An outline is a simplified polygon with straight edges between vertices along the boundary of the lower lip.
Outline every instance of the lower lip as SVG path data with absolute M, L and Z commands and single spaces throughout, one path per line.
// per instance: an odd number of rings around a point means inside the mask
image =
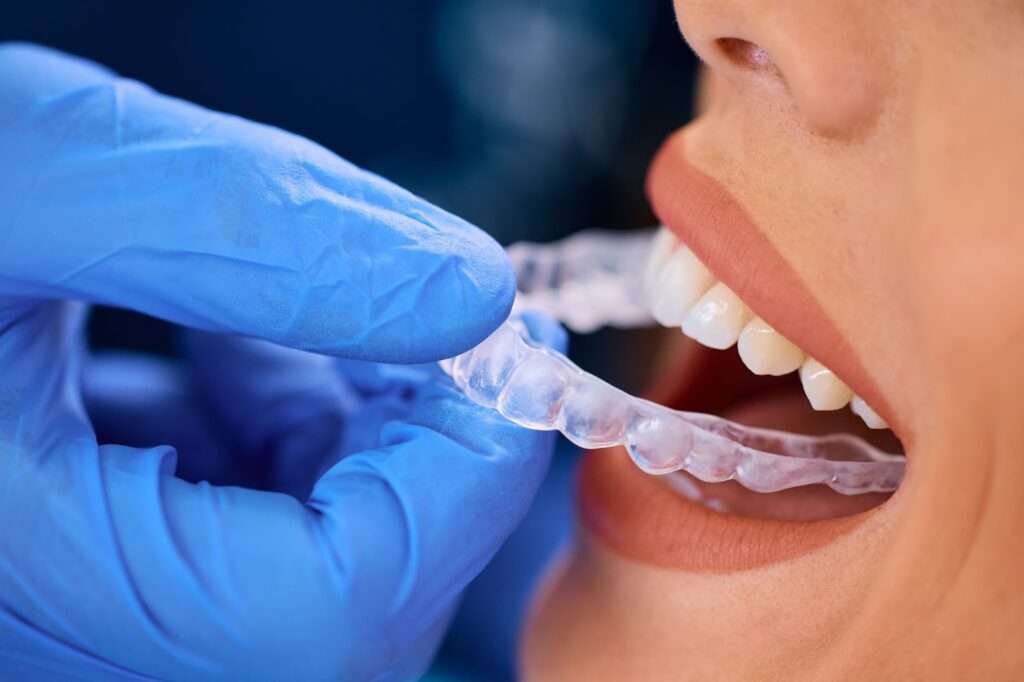
M 721 573 L 747 570 L 795 558 L 815 550 L 852 531 L 877 511 L 885 496 L 872 495 L 842 497 L 819 485 L 767 495 L 756 494 L 733 484 L 695 484 L 704 502 L 689 499 L 665 477 L 652 476 L 639 471 L 622 447 L 589 453 L 583 458 L 578 479 L 578 505 L 581 522 L 597 540 L 619 554 L 642 563 L 692 572 Z M 771 426 L 767 419 L 791 431 L 797 422 L 779 414 L 779 400 L 770 396 L 785 396 L 783 380 L 769 380 L 769 391 L 744 408 L 736 404 L 739 396 L 756 395 L 759 382 L 764 388 L 765 378 L 752 375 L 733 353 L 721 353 L 686 342 L 680 334 L 667 348 L 666 362 L 658 367 L 661 380 L 655 381 L 646 398 L 681 409 L 708 411 L 756 425 Z M 727 508 L 727 514 L 707 507 L 708 502 Z M 760 415 L 752 413 L 750 406 L 760 407 Z
M 582 523 L 604 544 L 629 559 L 666 568 L 707 573 L 743 571 L 795 558 L 825 546 L 853 530 L 877 511 L 877 507 L 854 515 L 815 521 L 793 521 L 747 517 L 714 511 L 687 499 L 662 479 L 645 474 L 635 467 L 623 448 L 615 448 L 587 454 L 579 472 L 578 504 Z
M 807 488 L 762 497 L 736 488 L 735 484 L 706 485 L 701 491 L 706 497 L 731 499 L 728 508 L 738 513 L 721 513 L 687 498 L 664 479 L 640 472 L 622 447 L 587 454 L 579 473 L 578 504 L 581 522 L 600 543 L 631 560 L 667 568 L 694 572 L 717 573 L 741 571 L 790 560 L 814 551 L 853 531 L 878 511 L 881 500 L 826 499 L 830 491 Z M 691 214 L 696 207 L 734 207 L 726 192 L 688 165 L 678 138 L 662 152 L 650 178 L 652 196 L 666 219 Z M 720 369 L 688 361 L 664 374 L 674 380 L 657 383 L 647 397 L 677 408 L 716 412 L 727 406 L 741 387 L 732 385 L 728 396 L 714 390 L 695 390 L 704 378 L 713 377 L 720 390 L 726 382 Z M 745 238 L 764 241 L 752 223 L 741 215 L 718 239 L 704 232 L 682 229 L 684 240 L 709 262 L 730 263 L 735 259 L 710 258 L 721 243 L 735 247 Z M 801 287 L 782 287 L 783 298 L 806 304 L 785 309 L 818 309 Z M 834 330 L 823 315 L 797 321 L 801 324 L 813 324 L 807 338 Z M 703 200 L 684 201 L 680 187 L 702 194 Z M 765 257 L 774 256 L 772 248 L 740 250 Z M 715 215 L 718 220 L 733 214 L 726 210 Z M 802 514 L 812 508 L 834 512 Z M 688 397 L 699 398 L 699 404 L 688 404 Z M 684 220 L 673 227 L 689 227 Z

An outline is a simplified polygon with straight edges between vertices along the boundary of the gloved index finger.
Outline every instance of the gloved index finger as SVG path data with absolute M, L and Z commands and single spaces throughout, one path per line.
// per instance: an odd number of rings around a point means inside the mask
M 514 277 L 501 248 L 481 231 L 378 177 L 358 169 L 327 150 L 303 138 L 167 97 L 78 59 L 37 47 L 7 44 L 0 47 L 0 208 L 9 226 L 0 237 L 0 297 L 70 297 L 127 307 L 197 328 L 255 336 L 297 348 L 363 359 L 393 362 L 424 362 L 451 356 L 476 344 L 506 317 L 514 294 Z

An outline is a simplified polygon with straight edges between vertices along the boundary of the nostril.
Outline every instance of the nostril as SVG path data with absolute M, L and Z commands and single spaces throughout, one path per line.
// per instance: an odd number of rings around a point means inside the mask
M 715 39 L 716 46 L 732 63 L 747 70 L 767 72 L 776 75 L 781 75 L 770 54 L 763 48 L 746 40 L 730 37 Z

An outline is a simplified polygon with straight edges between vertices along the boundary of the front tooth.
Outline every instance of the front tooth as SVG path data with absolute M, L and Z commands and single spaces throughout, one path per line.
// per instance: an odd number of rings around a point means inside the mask
M 869 428 L 874 429 L 884 429 L 889 428 L 887 424 L 863 399 L 858 396 L 854 396 L 851 401 L 851 410 L 862 419 Z
M 644 286 L 649 295 L 653 292 L 660 278 L 663 267 L 666 261 L 679 245 L 678 241 L 674 234 L 665 227 L 660 227 L 657 232 L 652 242 L 644 273 Z
M 702 344 L 717 349 L 727 349 L 736 342 L 744 326 L 750 319 L 752 314 L 748 307 L 724 284 L 719 282 L 704 294 L 687 315 L 682 324 L 682 331 Z
M 762 375 L 781 376 L 797 370 L 807 357 L 804 352 L 778 332 L 761 318 L 756 317 L 743 328 L 738 341 L 738 352 L 745 365 L 755 374 Z
M 852 395 L 851 391 L 834 373 L 819 362 L 809 356 L 800 368 L 800 377 L 805 392 L 813 409 L 820 411 L 828 411 L 840 409 L 850 402 Z
M 660 273 L 654 280 L 648 293 L 651 304 L 651 313 L 662 326 L 677 327 L 682 324 L 689 310 L 714 283 L 714 278 L 688 247 L 680 244 L 663 262 Z

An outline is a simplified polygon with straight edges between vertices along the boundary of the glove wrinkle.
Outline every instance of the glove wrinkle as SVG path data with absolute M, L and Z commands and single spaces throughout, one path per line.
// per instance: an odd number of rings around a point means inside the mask
M 0 608 L 0 631 L 11 632 L 17 631 L 35 644 L 47 651 L 48 656 L 44 658 L 32 657 L 25 652 L 18 653 L 6 650 L 0 642 L 0 661 L 5 662 L 2 668 L 8 673 L 17 673 L 15 665 L 20 664 L 28 667 L 35 671 L 44 671 L 49 675 L 45 678 L 32 677 L 31 679 L 55 679 L 52 675 L 59 674 L 61 679 L 94 680 L 97 669 L 111 678 L 115 676 L 121 679 L 150 681 L 159 679 L 130 670 L 81 648 L 50 633 L 12 612 Z M 16 675 L 9 679 L 24 679 Z M 83 675 L 82 670 L 91 672 Z
M 64 68 L 52 52 L 7 48 L 0 72 L 25 73 L 61 68 L 59 77 L 0 82 L 0 109 L 13 124 L 0 129 L 0 170 L 10 181 L 0 185 L 0 215 L 15 216 L 0 251 L 0 292 L 79 298 L 122 306 L 207 330 L 243 334 L 309 350 L 370 360 L 425 362 L 456 354 L 481 341 L 506 316 L 514 294 L 514 277 L 502 248 L 477 229 L 378 177 L 359 170 L 322 147 L 284 131 L 220 114 L 162 95 L 135 82 L 90 71 L 83 61 Z M 428 282 L 410 280 L 411 273 L 433 273 Z M 389 293 L 374 304 L 376 291 Z
M 372 680 L 412 678 L 426 668 L 465 586 L 480 572 L 524 514 L 548 466 L 553 438 L 508 423 L 457 393 L 436 367 L 400 367 L 456 355 L 484 339 L 506 317 L 514 295 L 514 275 L 501 246 L 472 226 L 298 136 L 176 100 L 83 61 L 30 46 L 0 45 L 0 290 L 0 627 L 0 662 L 36 678 L 46 669 L 87 678 Z M 96 400 L 107 399 L 107 425 L 141 447 L 98 443 L 81 398 L 83 305 L 57 299 L 105 302 L 210 332 L 186 352 L 191 384 L 178 368 L 126 377 L 132 365 L 110 363 Z M 268 490 L 188 482 L 176 476 L 178 441 L 203 445 L 180 456 L 191 470 L 244 479 L 255 472 Z M 317 358 L 301 350 L 319 350 L 347 361 Z M 218 457 L 204 468 L 195 458 Z
M 79 364 L 82 351 L 80 334 L 86 310 L 81 304 L 61 302 L 38 304 L 25 310 L 0 333 L 0 367 L 4 368 L 4 386 L 0 388 L 0 443 L 7 442 L 13 455 L 32 453 L 37 457 L 45 457 L 64 448 L 68 439 L 87 439 L 93 436 L 78 391 Z
M 234 629 L 198 570 L 197 559 L 169 521 L 168 510 L 176 501 L 168 484 L 173 486 L 177 455 L 173 448 L 161 447 L 142 450 L 117 446 L 104 446 L 99 449 L 96 466 L 102 493 L 98 498 L 101 502 L 105 529 L 125 589 L 121 592 L 131 600 L 127 607 L 135 616 L 134 621 L 146 630 L 149 643 L 157 646 L 166 657 L 187 665 L 190 669 L 212 671 L 217 669 L 210 656 L 201 656 L 180 633 L 180 629 L 172 619 L 162 617 L 160 588 L 146 583 L 145 567 L 155 557 L 165 564 L 167 572 L 175 576 L 174 590 L 197 606 L 207 627 L 214 627 L 222 636 L 231 634 Z M 147 556 L 143 557 L 132 546 L 132 538 L 140 524 L 144 524 L 147 537 Z M 203 497 L 210 487 L 201 484 L 193 487 L 197 497 Z M 126 482 L 131 492 L 121 492 Z

